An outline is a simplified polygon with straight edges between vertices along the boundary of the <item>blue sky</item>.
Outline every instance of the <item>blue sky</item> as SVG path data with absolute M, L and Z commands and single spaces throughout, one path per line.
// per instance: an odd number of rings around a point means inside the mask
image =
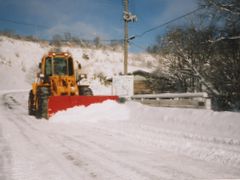
M 123 26 L 122 13 L 123 11 L 122 0 L 0 0 L 0 19 L 7 19 L 19 22 L 24 22 L 32 24 L 36 24 L 45 26 L 44 28 L 22 25 L 1 21 L 0 22 L 0 30 L 7 29 L 12 29 L 19 34 L 41 36 L 39 37 L 50 39 L 53 34 L 62 34 L 65 32 L 69 32 L 73 35 L 85 39 L 92 39 L 98 36 L 102 39 L 123 39 Z M 129 11 L 138 16 L 138 21 L 133 23 L 129 23 L 129 36 L 140 34 L 146 30 L 153 27 L 166 22 L 176 17 L 180 16 L 197 8 L 198 7 L 197 0 L 129 0 Z M 146 34 L 143 37 L 134 39 L 134 43 L 144 48 L 152 44 L 158 34 L 163 34 L 167 27 L 164 27 Z M 137 51 L 135 47 L 131 46 L 129 51 Z

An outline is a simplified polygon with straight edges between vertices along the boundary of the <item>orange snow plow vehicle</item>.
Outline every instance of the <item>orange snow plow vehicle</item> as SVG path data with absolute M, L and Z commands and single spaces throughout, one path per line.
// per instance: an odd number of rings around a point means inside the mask
M 40 71 L 37 76 L 35 81 L 32 85 L 32 88 L 29 93 L 28 104 L 28 111 L 29 115 L 34 115 L 38 118 L 45 118 L 47 119 L 57 112 L 69 108 L 82 105 L 87 106 L 94 103 L 100 103 L 106 100 L 114 100 L 118 101 L 119 97 L 117 96 L 94 96 L 92 91 L 88 85 L 82 85 L 79 83 L 81 79 L 85 75 L 82 75 L 77 71 L 81 69 L 79 64 L 78 70 L 75 70 L 74 65 L 74 61 L 70 53 L 66 52 L 50 52 L 46 55 L 44 55 L 39 66 Z

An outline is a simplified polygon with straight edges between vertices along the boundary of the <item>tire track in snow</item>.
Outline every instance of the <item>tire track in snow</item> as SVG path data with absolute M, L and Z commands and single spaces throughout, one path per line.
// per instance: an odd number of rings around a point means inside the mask
M 158 179 L 172 179 L 173 174 L 180 179 L 183 177 L 183 179 L 193 179 L 194 176 L 175 169 L 169 167 L 165 167 L 165 171 L 159 172 L 159 168 L 155 168 L 146 166 L 138 162 L 127 158 L 123 153 L 122 155 L 118 152 L 109 148 L 110 145 L 115 146 L 116 143 L 118 143 L 119 139 L 115 140 L 111 139 L 111 140 L 107 142 L 103 142 L 103 140 L 106 141 L 106 138 L 101 137 L 94 140 L 94 141 L 89 138 L 84 139 L 70 136 L 71 137 L 65 136 L 60 136 L 59 139 L 60 142 L 65 142 L 64 144 L 72 145 L 70 147 L 66 146 L 68 149 L 69 154 L 75 155 L 71 158 L 77 161 L 79 156 L 85 156 L 88 160 L 92 162 L 91 164 L 97 165 L 97 167 L 101 167 L 106 172 L 103 174 L 108 174 L 108 172 L 114 173 L 114 176 L 110 175 L 109 179 L 147 179 L 151 180 Z M 134 149 L 134 153 L 145 155 L 139 149 Z M 83 153 L 78 151 L 78 149 L 84 149 Z M 101 179 L 105 179 L 109 177 L 99 178 Z M 126 152 L 129 153 L 128 150 L 127 148 Z M 74 148 L 69 148 L 72 147 L 76 147 Z
M 223 140 L 224 143 L 215 142 L 214 140 L 209 142 L 204 139 L 208 139 L 199 135 L 194 135 L 183 132 L 165 130 L 160 128 L 156 128 L 152 126 L 130 122 L 124 123 L 117 123 L 118 128 L 113 124 L 108 124 L 107 123 L 105 127 L 101 127 L 103 132 L 104 131 L 110 130 L 114 129 L 115 133 L 121 134 L 123 136 L 127 136 L 132 138 L 140 142 L 147 144 L 147 145 L 157 147 L 169 151 L 176 153 L 180 153 L 190 157 L 194 157 L 197 159 L 214 162 L 218 162 L 224 164 L 228 164 L 229 166 L 240 167 L 240 146 L 236 145 L 228 144 Z M 194 137 L 202 137 L 201 139 Z
M 4 136 L 3 135 L 1 121 L 0 123 L 0 155 L 0 179 L 3 180 L 10 180 L 11 178 L 11 171 L 12 157 L 11 150 Z M 3 119 L 0 115 L 0 121 L 4 120 Z
M 43 134 L 47 133 L 48 137 L 49 138 L 50 138 L 52 143 L 58 146 L 60 145 L 63 147 L 65 147 L 65 149 L 62 154 L 67 160 L 72 161 L 75 166 L 81 167 L 81 163 L 82 164 L 80 160 L 75 160 L 74 156 L 72 154 L 76 153 L 72 151 L 71 152 L 68 146 L 65 146 L 62 140 L 58 141 L 54 138 L 54 134 L 44 131 L 42 131 L 39 129 L 34 128 L 30 123 L 27 123 L 27 121 L 25 118 L 21 118 L 20 117 L 19 122 L 15 121 L 15 117 L 13 117 L 12 119 L 11 117 L 11 122 L 13 122 L 20 130 L 21 135 L 26 138 L 28 142 L 34 146 L 38 146 L 36 147 L 39 148 L 39 141 L 33 142 L 31 141 L 33 140 L 28 137 L 28 134 L 34 134 L 32 133 L 25 133 L 27 129 L 29 132 L 29 129 L 33 130 L 35 133 L 36 129 L 39 133 Z M 12 98 L 11 98 L 7 100 L 6 99 L 8 106 L 7 104 L 7 108 L 11 110 L 14 109 L 14 103 L 10 102 L 12 101 Z M 90 177 L 89 177 L 86 179 L 96 178 L 96 173 L 90 169 L 89 168 L 89 173 L 88 173 Z M 113 177 L 121 177 L 117 179 L 121 179 L 123 178 L 119 175 L 122 175 L 120 171 L 117 175 L 112 176 L 112 174 L 109 179 L 116 179 Z M 93 156 L 95 154 L 91 154 L 89 157 Z M 16 117 L 18 114 L 19 113 L 15 113 Z M 104 167 L 98 166 L 102 169 Z M 43 150 L 42 148 L 43 152 L 45 152 L 44 148 Z M 70 155 L 69 151 L 70 152 L 72 153 Z M 75 178 L 71 178 L 69 179 L 73 179 Z M 8 107 L 11 106 L 11 108 Z M 25 127 L 28 126 L 28 128 Z M 98 157 L 96 156 L 95 156 L 96 158 Z M 87 168 L 83 169 L 86 170 L 86 169 Z M 40 148 L 41 150 L 41 145 Z M 129 179 L 128 177 L 127 179 Z
M 90 151 L 95 148 L 97 153 L 101 148 L 103 153 L 108 152 L 107 156 L 113 152 L 113 160 L 115 155 L 122 160 L 126 157 L 120 155 L 116 155 L 116 149 L 123 149 L 117 146 L 118 143 L 122 145 L 128 146 L 133 146 L 139 148 L 131 151 L 138 155 L 138 152 L 142 147 L 144 152 L 145 151 L 168 154 L 170 154 L 162 151 L 162 149 L 166 149 L 158 146 L 154 143 L 148 142 L 150 140 L 144 138 L 140 141 L 132 136 L 128 134 L 127 127 L 124 127 L 124 133 L 119 133 L 119 124 L 117 124 L 118 128 L 110 127 L 105 124 L 104 128 L 99 124 L 86 123 L 82 123 L 75 128 L 81 127 L 81 133 L 84 129 L 86 135 L 95 135 L 95 137 L 87 136 L 75 137 L 74 135 L 70 135 L 70 138 L 74 137 L 76 141 L 83 142 L 86 137 L 87 144 L 86 142 L 85 144 Z M 168 166 L 164 169 L 162 165 L 155 161 L 152 163 L 144 163 L 149 165 L 149 169 L 147 165 L 145 167 L 136 165 L 136 167 L 134 163 L 129 164 L 134 167 L 134 168 L 143 172 L 146 171 L 145 176 L 150 172 L 151 175 L 146 177 L 154 177 L 154 173 L 156 176 L 163 176 L 165 179 L 172 178 L 171 174 L 175 174 L 178 179 L 190 179 L 196 179 L 195 175 L 192 175 L 192 171 L 185 171 L 185 170 L 171 165 L 165 162 Z M 238 171 L 231 171 L 232 168 L 228 167 L 221 166 L 217 166 L 217 164 L 212 164 L 207 162 L 205 163 L 200 163 L 198 167 L 200 169 L 205 169 L 207 172 L 201 171 L 200 174 L 209 174 L 205 177 L 211 177 L 211 173 L 209 169 L 215 166 L 219 169 L 220 174 L 222 174 L 221 178 L 224 176 L 224 172 L 229 175 L 225 177 L 238 177 L 235 175 L 231 175 L 231 173 L 234 174 L 234 173 L 239 175 Z M 175 159 L 180 159 L 176 156 L 180 156 L 178 151 L 177 155 L 172 154 L 170 155 L 177 158 Z M 136 137 L 143 137 L 143 135 L 135 133 Z M 193 160 L 194 165 L 199 162 Z M 125 167 L 126 160 L 122 163 Z M 129 148 L 125 152 L 129 154 Z M 199 175 L 197 179 L 204 177 Z M 111 149 L 111 146 L 116 147 L 115 149 Z M 189 159 L 183 158 L 182 160 L 185 161 Z M 140 152 L 140 154 L 144 156 L 144 153 Z M 159 168 L 162 171 L 159 174 Z M 90 147 L 86 145 L 88 144 L 90 143 Z M 140 155 L 137 159 L 141 159 Z M 136 127 L 134 125 L 131 129 Z M 195 172 L 199 170 L 194 169 Z M 105 135 L 107 137 L 101 137 Z M 101 153 L 99 156 L 103 156 Z M 168 147 L 166 150 L 169 151 Z M 68 142 L 67 144 L 72 144 Z M 156 173 L 154 171 L 156 168 Z M 115 136 L 114 138 L 111 136 Z M 149 179 L 155 179 L 151 178 Z
M 18 107 L 17 103 L 12 100 L 11 96 L 10 99 L 6 93 L 3 98 L 6 115 L 5 116 L 5 127 L 8 127 L 10 129 L 14 129 L 14 134 L 11 134 L 11 136 L 16 136 L 18 140 L 17 144 L 21 144 L 22 147 L 13 150 L 13 159 L 14 161 L 12 165 L 13 175 L 14 179 L 22 179 L 26 180 L 39 179 L 52 179 L 61 180 L 69 179 L 78 180 L 80 174 L 76 175 L 71 175 L 74 174 L 71 168 L 61 162 L 61 157 L 51 151 L 52 149 L 45 146 L 47 145 L 49 146 L 50 141 L 45 141 L 46 139 L 44 134 L 31 126 L 29 123 L 26 123 L 26 115 L 19 115 L 19 111 L 11 111 Z M 16 148 L 15 143 L 11 144 Z M 29 169 L 25 167 L 32 167 Z
M 111 175 L 110 175 L 109 179 L 142 179 L 160 179 L 159 170 L 155 168 L 155 174 L 157 175 L 153 175 L 149 173 L 144 169 L 147 167 L 142 167 L 135 163 L 135 165 L 132 161 L 131 163 L 127 163 L 116 155 L 114 155 L 112 151 L 111 154 L 106 148 L 100 144 L 96 144 L 96 142 L 90 142 L 92 143 L 86 142 L 85 143 L 85 147 L 87 143 L 88 145 L 86 151 L 91 152 L 88 150 L 93 150 L 93 152 L 86 156 L 91 159 L 96 163 L 99 162 L 106 162 L 102 165 L 101 163 L 99 166 L 102 169 L 106 168 L 105 173 L 101 173 L 101 172 L 98 174 L 109 174 L 109 171 Z M 62 154 L 66 157 L 65 158 L 73 162 L 74 165 L 80 165 L 81 160 L 78 160 L 75 156 L 71 155 L 76 153 L 81 156 L 81 154 L 78 154 L 78 151 L 76 152 L 72 150 L 67 146 L 64 147 L 68 149 L 69 150 Z M 178 174 L 178 177 L 182 176 L 186 177 L 190 176 L 192 180 L 192 176 L 184 174 L 183 172 L 179 172 L 178 173 L 176 169 L 171 169 L 167 168 L 168 173 L 167 174 L 162 172 L 164 175 L 163 179 L 169 179 L 169 171 L 170 171 L 174 174 Z M 92 172 L 92 169 L 89 169 L 89 174 L 94 177 L 97 173 Z M 62 145 L 63 147 L 65 143 L 60 143 L 66 141 L 66 138 L 65 141 L 61 139 L 61 140 L 56 143 L 57 144 L 62 144 Z M 52 141 L 55 141 L 54 135 L 53 134 L 48 137 L 52 137 Z M 32 125 L 25 123 L 28 121 L 24 120 L 23 121 L 26 125 L 30 126 Z M 111 170 L 114 163 L 114 168 L 111 172 L 109 169 L 110 168 Z M 110 153 L 112 158 L 108 158 Z M 68 140 L 68 145 L 71 144 Z M 96 165 L 95 169 L 99 168 Z M 32 129 L 36 130 L 35 128 L 31 127 Z M 94 160 L 95 159 L 99 159 L 98 161 Z M 115 170 L 118 169 L 119 173 Z M 71 137 L 69 139 L 73 140 Z M 100 158 L 103 157 L 105 158 Z M 121 173 L 124 172 L 126 173 Z
M 191 158 L 195 158 L 197 160 L 203 160 L 207 162 L 218 163 L 223 164 L 219 168 L 224 171 L 228 169 L 228 170 L 235 169 L 233 172 L 239 177 L 240 176 L 238 162 L 239 164 L 238 158 L 239 160 L 240 153 L 235 153 L 228 152 L 228 147 L 226 150 L 218 149 L 219 148 L 212 145 L 208 147 L 208 145 L 201 142 L 193 142 L 190 148 L 186 146 L 186 141 L 177 139 L 167 135 L 159 136 L 159 134 L 152 133 L 152 131 L 148 132 L 144 130 L 139 129 L 139 124 L 132 124 L 128 122 L 118 123 L 113 125 L 112 123 L 108 124 L 105 121 L 104 126 L 100 126 L 96 125 L 88 128 L 93 130 L 94 128 L 98 131 L 104 132 L 108 132 L 110 134 L 119 135 L 116 139 L 120 139 L 124 137 L 131 142 L 137 142 L 138 145 L 141 144 L 149 149 L 158 150 L 163 150 L 174 153 L 177 155 L 181 154 Z M 228 164 L 228 168 L 224 167 Z M 122 123 L 125 125 L 121 127 Z M 220 154 L 216 154 L 219 152 L 220 150 Z M 99 143 L 100 141 L 102 139 L 99 139 Z M 156 127 L 151 127 L 154 128 Z

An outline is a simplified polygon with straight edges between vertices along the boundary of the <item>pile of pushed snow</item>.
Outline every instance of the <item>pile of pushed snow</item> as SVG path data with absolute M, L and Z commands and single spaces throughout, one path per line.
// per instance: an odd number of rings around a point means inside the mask
M 102 103 L 98 103 L 87 106 L 87 107 L 83 106 L 79 106 L 71 108 L 65 111 L 61 111 L 57 112 L 54 116 L 50 118 L 50 122 L 66 123 L 79 122 L 87 121 L 88 122 L 97 122 L 103 120 L 112 120 L 116 121 L 123 120 L 128 120 L 129 118 L 129 110 L 124 104 L 120 104 L 116 102 L 111 100 L 107 100 Z
M 239 167 L 240 163 L 240 153 L 239 149 L 240 145 L 240 135 L 239 131 L 240 127 L 240 113 L 226 112 L 216 112 L 209 110 L 174 108 L 151 107 L 134 102 L 128 102 L 124 104 L 119 104 L 113 101 L 107 101 L 100 104 L 93 104 L 87 107 L 80 106 L 58 113 L 51 118 L 49 122 L 58 123 L 70 123 L 67 125 L 72 125 L 78 129 L 81 129 L 82 125 L 90 124 L 91 128 L 96 126 L 91 122 L 98 122 L 97 126 L 104 127 L 107 129 L 114 129 L 114 133 L 117 132 L 126 134 L 136 142 L 142 142 L 147 146 L 155 148 L 160 147 L 167 151 L 185 155 L 197 159 L 225 164 L 230 164 L 233 166 Z
M 97 126 L 104 127 L 107 129 L 113 129 L 120 133 L 124 132 L 135 141 L 139 141 L 144 142 L 146 146 L 160 147 L 168 151 L 206 161 L 217 162 L 224 164 L 230 164 L 233 166 L 239 167 L 240 163 L 239 146 L 240 148 L 240 135 L 239 131 L 240 127 L 240 113 L 224 112 L 216 112 L 209 110 L 174 108 L 167 108 L 151 107 L 134 102 L 128 102 L 124 104 L 119 104 L 113 101 L 107 101 L 100 104 L 96 104 L 86 107 L 80 106 L 58 113 L 51 118 L 49 122 L 58 123 L 68 123 L 80 128 L 83 124 L 80 122 L 91 123 L 92 127 L 96 126 L 91 122 L 98 122 Z
M 240 125 L 240 113 L 234 112 L 218 112 L 211 110 L 202 109 L 180 108 L 155 107 L 149 107 L 145 105 L 139 104 L 133 102 L 128 104 L 128 105 L 131 110 L 131 116 L 133 119 L 137 119 L 139 123 L 147 120 L 149 124 L 156 123 L 161 124 L 161 128 L 162 127 L 166 126 L 166 129 L 170 129 L 179 130 L 180 132 L 189 131 L 189 136 L 196 133 L 201 134 L 205 136 L 211 137 L 215 140 L 219 139 L 213 137 L 223 137 L 226 139 L 223 141 L 229 141 L 233 138 L 237 139 L 238 144 L 240 145 L 240 131 L 239 133 Z

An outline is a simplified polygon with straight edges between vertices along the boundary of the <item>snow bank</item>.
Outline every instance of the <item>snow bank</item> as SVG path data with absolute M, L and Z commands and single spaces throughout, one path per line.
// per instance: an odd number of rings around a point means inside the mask
M 134 102 L 128 102 L 124 104 L 118 104 L 117 102 L 108 100 L 102 103 L 97 104 L 93 104 L 87 107 L 82 106 L 71 108 L 67 110 L 56 113 L 51 119 L 50 117 L 50 122 L 72 123 L 73 122 L 97 122 L 103 120 L 112 121 L 127 120 L 136 121 L 136 123 L 141 123 L 156 124 L 160 127 L 164 129 L 164 133 L 168 134 L 168 128 L 172 133 L 172 129 L 174 129 L 176 137 L 180 135 L 191 138 L 193 137 L 197 139 L 206 141 L 223 142 L 223 143 L 240 145 L 240 131 L 239 133 L 240 125 L 240 113 L 226 112 L 215 112 L 211 110 L 194 109 L 174 108 L 152 107 L 144 105 Z M 185 133 L 187 129 L 188 133 Z
M 50 119 L 49 123 L 69 123 L 69 129 L 73 128 L 80 129 L 87 124 L 93 128 L 98 127 L 105 129 L 114 129 L 123 134 L 135 139 L 134 141 L 142 141 L 146 143 L 146 146 L 152 146 L 161 148 L 179 154 L 183 154 L 198 159 L 211 162 L 217 162 L 221 164 L 230 164 L 235 167 L 240 166 L 240 157 L 239 153 L 240 141 L 240 113 L 224 112 L 216 112 L 209 110 L 175 108 L 152 107 L 133 102 L 128 102 L 124 104 L 119 104 L 113 101 L 107 101 L 101 104 L 96 104 L 86 107 L 76 107 L 63 112 L 58 113 Z M 91 122 L 99 122 L 96 126 Z M 80 122 L 85 122 L 84 124 Z
M 183 108 L 178 108 L 156 107 L 148 107 L 144 105 L 132 102 L 128 105 L 131 109 L 131 116 L 140 121 L 148 121 L 148 123 L 153 123 L 153 124 L 157 123 L 168 127 L 165 129 L 171 129 L 178 130 L 182 132 L 186 130 L 192 134 L 198 133 L 209 137 L 210 135 L 212 139 L 218 141 L 216 137 L 224 137 L 225 141 L 232 141 L 232 138 L 240 139 L 240 131 L 239 133 L 240 125 L 240 113 L 232 112 L 216 112 L 212 110 L 199 109 Z M 240 144 L 240 140 L 237 140 L 237 144 Z M 199 137 L 200 140 L 203 137 Z
M 93 104 L 87 107 L 83 106 L 79 106 L 77 107 L 71 108 L 65 111 L 61 111 L 57 113 L 52 117 L 50 118 L 50 122 L 63 123 L 84 122 L 82 121 L 93 122 L 97 122 L 103 120 L 110 120 L 115 121 L 128 120 L 129 118 L 129 110 L 124 104 L 120 104 L 116 102 L 111 100 L 107 100 L 102 103 L 99 103 Z

